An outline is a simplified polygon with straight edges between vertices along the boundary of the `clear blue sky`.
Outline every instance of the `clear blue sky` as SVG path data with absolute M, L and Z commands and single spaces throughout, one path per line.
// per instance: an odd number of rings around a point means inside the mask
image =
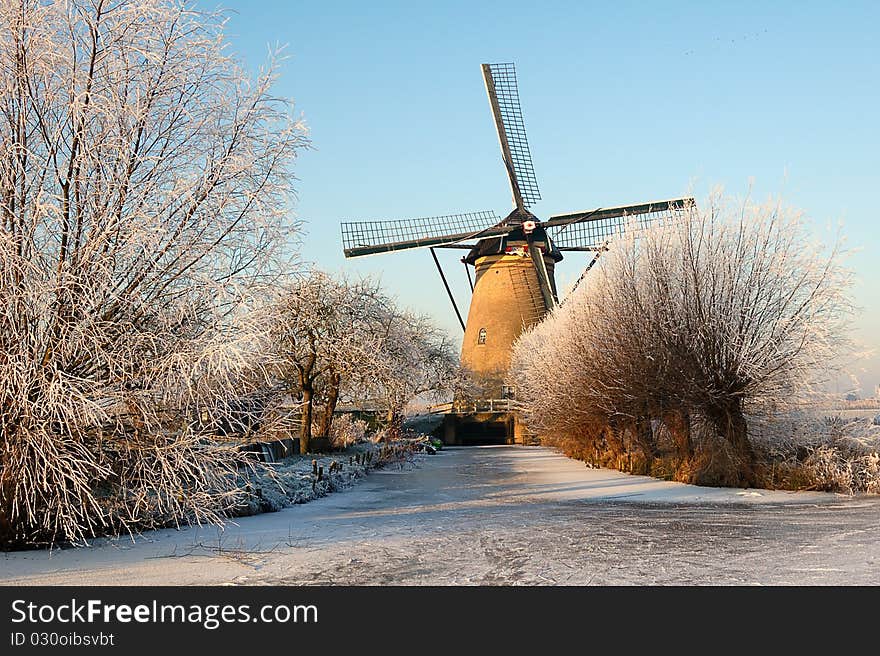
M 849 245 L 861 249 L 850 261 L 860 279 L 854 292 L 861 307 L 856 338 L 880 351 L 880 255 L 877 198 L 880 193 L 880 39 L 880 2 L 665 2 L 348 2 L 228 0 L 220 5 L 232 11 L 227 30 L 234 50 L 253 69 L 265 61 L 268 45 L 286 44 L 288 56 L 276 91 L 292 99 L 310 127 L 314 148 L 298 160 L 296 215 L 307 222 L 302 255 L 327 269 L 377 274 L 402 303 L 431 315 L 454 334 L 461 333 L 427 250 L 346 260 L 342 254 L 338 221 L 416 217 L 490 209 L 503 216 L 510 207 L 509 192 L 479 68 L 482 62 L 515 61 L 526 125 L 543 201 L 532 210 L 540 217 L 562 212 L 679 196 L 691 190 L 699 197 L 719 183 L 731 194 L 744 195 L 753 181 L 753 195 L 783 194 L 786 203 L 803 209 L 821 225 L 842 221 Z M 470 299 L 459 251 L 440 251 L 464 313 Z M 557 269 L 561 287 L 577 278 L 586 260 L 572 253 Z M 880 358 L 874 356 L 860 373 L 866 393 L 880 383 Z M 206 9 L 218 6 L 211 0 L 201 0 Z

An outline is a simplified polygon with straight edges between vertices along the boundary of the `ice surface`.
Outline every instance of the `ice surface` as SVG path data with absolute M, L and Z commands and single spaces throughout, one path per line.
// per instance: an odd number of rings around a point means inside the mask
M 435 456 L 421 456 L 417 467 L 373 471 L 353 488 L 274 513 L 242 518 L 222 531 L 209 527 L 149 532 L 134 543 L 125 539 L 95 541 L 93 548 L 9 553 L 0 558 L 0 583 L 23 584 L 286 584 L 876 584 L 880 583 L 880 498 L 816 493 L 695 487 L 586 466 L 543 447 L 446 448 Z

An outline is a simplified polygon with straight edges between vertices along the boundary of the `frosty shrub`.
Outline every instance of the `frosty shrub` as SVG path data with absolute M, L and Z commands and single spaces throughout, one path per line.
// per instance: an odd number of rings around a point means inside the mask
M 747 414 L 774 414 L 798 405 L 815 395 L 842 353 L 848 310 L 848 271 L 842 266 L 841 244 L 813 242 L 801 214 L 771 204 L 736 205 L 716 195 L 700 210 L 692 206 L 680 220 L 638 233 L 639 238 L 619 238 L 563 304 L 516 343 L 511 372 L 520 391 L 531 427 L 547 438 L 604 463 L 686 481 L 726 485 L 748 485 L 755 481 L 756 456 L 750 438 Z
M 0 124 L 0 502 L 0 543 L 34 543 L 64 539 L 78 541 L 108 530 L 132 529 L 175 521 L 214 521 L 238 499 L 232 479 L 240 460 L 236 448 L 216 442 L 214 429 L 239 399 L 263 385 L 264 329 L 242 318 L 260 283 L 271 283 L 276 250 L 288 242 L 287 206 L 293 158 L 307 140 L 286 103 L 271 96 L 274 64 L 254 79 L 228 54 L 220 14 L 201 14 L 174 0 L 66 1 L 0 0 Z
M 367 425 L 366 421 L 355 419 L 349 412 L 338 417 L 333 421 L 330 433 L 331 444 L 334 448 L 343 449 L 360 442 L 365 439 Z
M 826 415 L 827 411 L 815 407 L 747 416 L 751 440 L 755 448 L 760 484 L 765 487 L 791 489 L 814 489 L 852 494 L 859 492 L 880 493 L 880 427 L 874 426 L 868 418 L 845 419 L 836 415 Z
M 824 431 L 819 432 L 818 444 L 810 447 L 802 468 L 807 479 L 807 486 L 815 489 L 853 494 L 857 492 L 880 493 L 880 428 L 873 426 L 868 419 L 843 420 L 838 418 L 832 421 L 823 421 Z

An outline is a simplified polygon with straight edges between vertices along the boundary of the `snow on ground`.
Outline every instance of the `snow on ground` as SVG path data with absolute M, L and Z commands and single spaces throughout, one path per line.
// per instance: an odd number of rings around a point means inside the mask
M 880 583 L 880 499 L 819 493 L 703 488 L 588 467 L 545 448 L 531 447 L 446 448 L 435 456 L 421 456 L 417 464 L 371 472 L 352 488 L 277 512 L 241 518 L 224 529 L 201 527 L 150 532 L 137 540 L 97 540 L 91 549 L 15 552 L 0 556 L 0 582 L 7 584 L 181 584 L 247 584 L 290 585 L 313 584 L 699 584 L 716 583 L 821 584 Z
M 517 473 L 518 483 L 530 497 L 558 500 L 617 500 L 628 499 L 633 501 L 675 503 L 802 503 L 828 501 L 835 496 L 819 492 L 801 492 L 730 488 L 703 487 L 667 481 L 645 476 L 636 476 L 609 469 L 590 469 L 584 462 L 564 457 L 551 450 L 520 449 L 511 451 L 507 456 L 510 465 Z
M 328 455 L 309 454 L 289 457 L 267 465 L 265 469 L 258 470 L 252 477 L 251 487 L 254 493 L 246 514 L 255 514 L 261 511 L 276 511 L 289 506 L 312 501 L 329 493 L 344 489 L 354 484 L 372 468 L 379 465 L 380 449 L 369 442 L 349 447 L 346 451 Z M 321 480 L 317 480 L 316 472 L 320 472 Z

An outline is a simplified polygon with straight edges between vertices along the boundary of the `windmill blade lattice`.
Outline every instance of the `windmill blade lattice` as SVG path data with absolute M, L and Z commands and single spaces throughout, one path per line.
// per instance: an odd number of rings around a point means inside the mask
M 512 170 L 508 172 L 514 179 L 510 182 L 519 192 L 524 207 L 528 208 L 541 200 L 528 143 L 520 104 L 514 64 L 510 63 L 484 64 L 484 77 L 487 70 L 492 80 L 487 79 L 487 88 L 497 124 L 500 118 L 501 125 L 496 125 L 504 154 L 509 153 Z M 494 112 L 496 102 L 498 113 Z
M 649 227 L 678 219 L 694 205 L 691 197 L 642 204 L 600 209 L 564 215 L 555 215 L 543 224 L 554 243 L 560 251 L 592 251 L 604 248 L 607 241 L 626 231 L 641 230 Z
M 346 257 L 352 257 L 427 246 L 434 246 L 462 241 L 492 234 L 502 234 L 507 231 L 502 229 L 500 233 L 490 231 L 502 220 L 491 210 L 470 213 L 399 220 L 354 222 L 343 222 L 341 226 L 344 251 Z

